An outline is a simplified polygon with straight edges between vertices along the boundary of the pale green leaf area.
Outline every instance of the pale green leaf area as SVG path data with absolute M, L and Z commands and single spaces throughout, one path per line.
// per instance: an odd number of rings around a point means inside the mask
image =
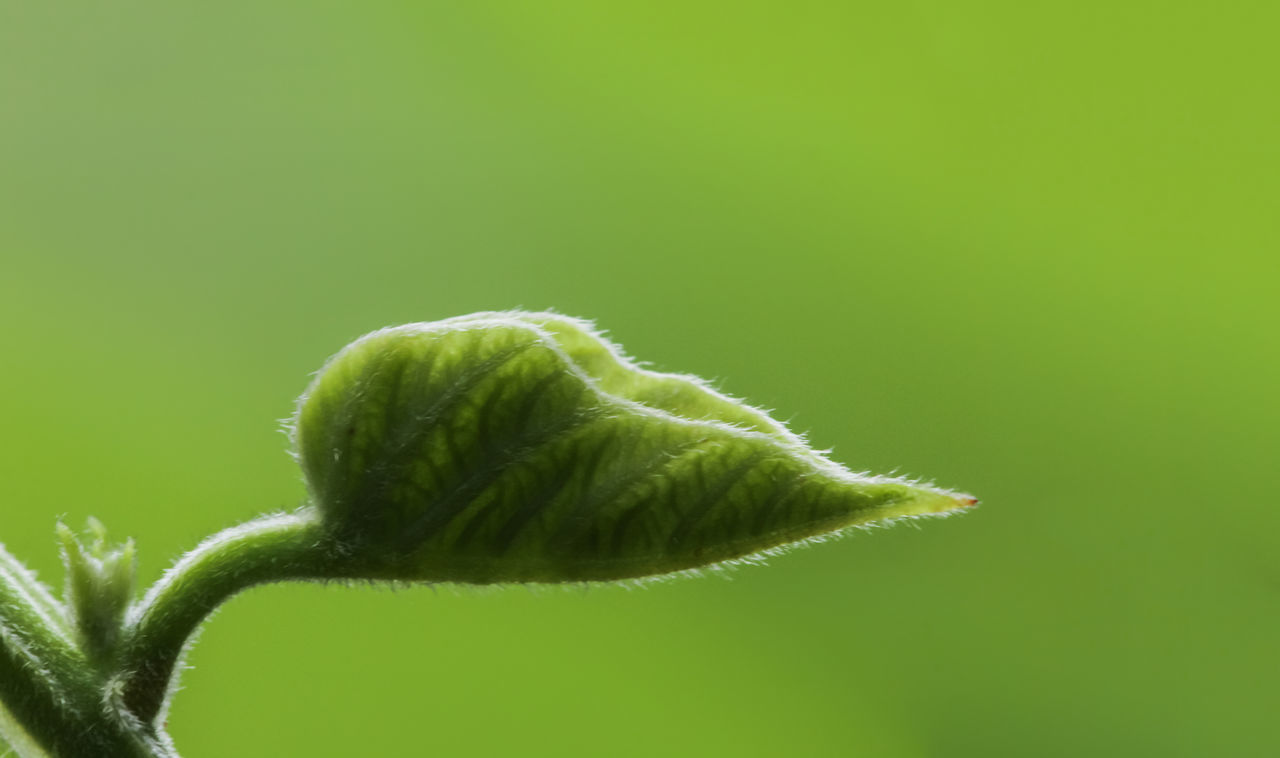
M 614 580 L 672 573 L 750 556 L 847 528 L 905 517 L 944 514 L 976 502 L 972 497 L 910 482 L 855 474 L 815 452 L 768 415 L 718 393 L 693 377 L 642 370 L 582 321 L 545 313 L 499 312 L 380 330 L 357 341 L 331 360 L 299 403 L 295 433 L 298 453 L 316 506 L 349 557 L 350 573 L 368 578 L 479 583 Z

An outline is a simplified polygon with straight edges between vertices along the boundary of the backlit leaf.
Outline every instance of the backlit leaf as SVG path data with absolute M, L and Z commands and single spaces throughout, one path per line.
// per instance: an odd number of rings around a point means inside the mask
M 858 525 L 904 517 L 945 513 L 977 502 L 971 497 L 901 480 L 858 475 L 827 459 L 761 411 L 724 396 L 693 377 L 642 370 L 582 321 L 545 313 L 501 312 L 385 329 L 360 338 L 329 361 L 300 401 L 294 423 L 296 452 L 315 504 L 356 577 L 484 583 L 610 580 L 664 574 L 734 560 Z

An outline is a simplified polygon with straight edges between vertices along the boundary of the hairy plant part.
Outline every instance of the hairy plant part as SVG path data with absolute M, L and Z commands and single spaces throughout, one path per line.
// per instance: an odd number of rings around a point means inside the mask
M 720 394 L 695 377 L 649 371 L 634 364 L 586 322 L 549 313 L 495 312 L 379 330 L 350 344 L 327 363 L 298 402 L 290 431 L 309 494 L 305 504 L 291 513 L 264 516 L 215 535 L 182 558 L 140 600 L 133 599 L 134 549 L 131 541 L 114 546 L 96 521 L 84 537 L 58 525 L 69 580 L 61 601 L 0 547 L 0 732 L 20 756 L 175 756 L 162 724 L 183 654 L 195 630 L 215 607 L 246 587 L 275 581 L 345 579 L 483 584 L 637 581 L 744 560 L 853 528 L 911 517 L 943 515 L 977 503 L 969 496 L 905 480 L 857 474 L 830 460 L 763 412 Z

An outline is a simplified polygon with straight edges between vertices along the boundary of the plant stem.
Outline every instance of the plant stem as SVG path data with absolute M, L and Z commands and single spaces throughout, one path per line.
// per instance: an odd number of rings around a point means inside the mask
M 8 710 L 4 703 L 0 701 L 0 750 L 8 750 L 0 753 L 3 758 L 11 758 L 14 754 L 20 758 L 45 758 L 49 754 L 37 744 L 23 726 Z
M 308 507 L 290 514 L 262 517 L 214 535 L 178 561 L 129 613 L 125 628 L 120 665 L 127 677 L 122 700 L 130 713 L 154 731 L 174 687 L 182 656 L 197 628 L 214 609 L 240 591 L 257 584 L 287 580 L 320 579 L 330 576 L 328 541 L 315 510 Z
M 0 546 L 0 703 L 33 739 L 42 740 L 53 737 L 79 715 L 83 704 L 75 702 L 64 691 L 63 683 L 68 681 L 88 685 L 85 661 L 76 646 L 67 625 L 64 613 L 50 594 L 21 563 Z
M 64 611 L 24 566 L 0 549 L 0 730 L 21 756 L 118 756 L 122 758 L 156 758 L 169 755 L 163 745 L 138 732 L 125 718 L 117 718 L 103 708 L 103 676 L 88 663 L 67 627 Z
M 39 619 L 40 626 L 53 633 L 70 647 L 74 646 L 74 636 L 64 608 L 53 596 L 47 587 L 37 579 L 34 573 L 0 545 L 0 583 L 5 583 L 14 596 L 10 602 L 23 607 L 26 612 L 35 614 Z

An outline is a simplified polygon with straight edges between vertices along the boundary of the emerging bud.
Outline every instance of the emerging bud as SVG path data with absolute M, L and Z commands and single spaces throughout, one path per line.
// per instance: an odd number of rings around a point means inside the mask
M 105 525 L 90 516 L 84 537 L 77 536 L 61 522 L 56 525 L 56 532 L 62 547 L 62 555 L 66 573 L 66 601 L 83 648 L 91 658 L 104 658 L 113 650 L 120 634 L 126 608 L 132 598 L 136 571 L 135 547 L 131 539 L 119 544 L 108 543 Z

